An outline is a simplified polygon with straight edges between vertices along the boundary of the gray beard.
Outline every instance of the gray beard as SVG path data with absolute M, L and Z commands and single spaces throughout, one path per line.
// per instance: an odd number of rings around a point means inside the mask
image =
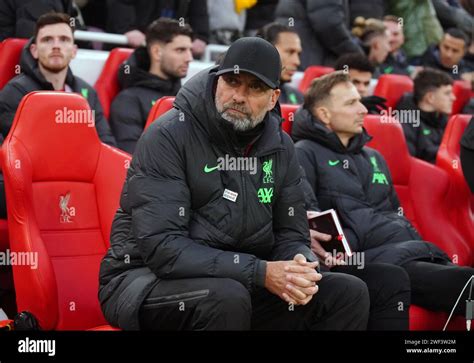
M 263 121 L 267 112 L 261 113 L 263 114 L 256 117 L 248 117 L 241 118 L 235 117 L 229 114 L 218 106 L 216 99 L 216 107 L 217 111 L 222 118 L 232 124 L 235 131 L 239 131 L 240 132 L 249 130 L 254 128 Z

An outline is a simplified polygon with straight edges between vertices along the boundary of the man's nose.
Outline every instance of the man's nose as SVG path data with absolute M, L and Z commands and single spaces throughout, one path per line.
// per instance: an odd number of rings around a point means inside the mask
M 53 48 L 59 48 L 61 43 L 59 39 L 55 38 L 53 40 Z
M 242 83 L 239 87 L 235 87 L 233 90 L 233 98 L 234 102 L 240 103 L 245 102 L 246 99 L 248 94 L 248 89 L 247 85 L 243 84 Z
M 368 112 L 367 108 L 359 101 L 359 108 L 358 113 L 361 114 L 366 115 Z
M 190 48 L 186 53 L 186 62 L 188 62 L 188 63 L 194 60 L 193 59 L 192 51 Z
M 298 54 L 296 54 L 294 55 L 294 59 L 293 61 L 295 66 L 298 67 L 300 66 L 301 62 L 300 63 L 300 58 Z

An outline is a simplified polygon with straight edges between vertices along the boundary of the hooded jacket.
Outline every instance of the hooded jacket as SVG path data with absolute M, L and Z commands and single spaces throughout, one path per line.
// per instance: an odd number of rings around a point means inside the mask
M 420 236 L 407 219 L 399 213 L 400 204 L 394 188 L 388 167 L 381 154 L 365 145 L 371 138 L 365 131 L 353 137 L 346 148 L 337 135 L 312 116 L 308 110 L 300 108 L 296 113 L 292 131 L 298 160 L 305 171 L 308 182 L 311 186 L 321 210 L 336 209 L 352 251 L 365 252 L 365 262 L 376 262 L 400 265 L 415 259 L 428 259 L 432 261 L 449 260 L 448 256 L 433 244 L 421 240 Z
M 436 112 L 427 112 L 421 111 L 417 106 L 411 93 L 407 93 L 402 98 L 397 105 L 396 109 L 400 111 L 419 111 L 419 124 L 415 123 L 401 122 L 409 150 L 412 156 L 422 159 L 431 163 L 435 163 L 438 150 L 441 143 L 448 119 L 446 115 Z
M 110 124 L 113 133 L 117 141 L 118 147 L 130 153 L 134 152 L 136 144 L 143 131 L 149 113 L 152 107 L 157 100 L 164 96 L 175 96 L 181 86 L 181 79 L 166 80 L 148 72 L 150 65 L 150 59 L 145 46 L 137 49 L 125 63 L 120 68 L 118 74 L 118 78 L 120 85 L 123 90 L 118 94 L 111 105 Z
M 273 112 L 268 113 L 251 147 L 244 147 L 247 157 L 256 161 L 256 167 L 251 171 L 233 170 L 230 166 L 219 168 L 221 157 L 244 157 L 232 126 L 220 117 L 214 105 L 215 74 L 217 67 L 200 72 L 183 86 L 176 97 L 174 108 L 162 116 L 147 129 L 139 141 L 123 188 L 120 204 L 112 226 L 111 245 L 101 264 L 99 297 L 105 317 L 112 324 L 125 329 L 139 329 L 138 316 L 139 307 L 150 290 L 161 279 L 175 279 L 205 277 L 231 278 L 239 282 L 251 292 L 264 286 L 266 260 L 290 260 L 299 252 L 313 262 L 316 258 L 310 250 L 309 234 L 304 203 L 301 173 L 290 137 L 280 129 L 281 119 Z
M 20 61 L 20 66 L 22 73 L 11 80 L 0 92 L 0 131 L 3 137 L 6 137 L 12 125 L 16 111 L 23 96 L 33 91 L 46 90 L 54 90 L 53 85 L 45 79 L 39 69 L 37 60 L 34 59 L 29 49 L 32 39 L 23 48 Z M 91 109 L 95 112 L 95 126 L 98 134 L 101 141 L 112 146 L 116 146 L 116 142 L 111 132 L 107 121 L 104 116 L 98 97 L 94 89 L 87 83 L 79 77 L 74 76 L 70 68 L 68 70 L 65 83 L 71 88 L 73 92 L 78 93 L 87 99 Z

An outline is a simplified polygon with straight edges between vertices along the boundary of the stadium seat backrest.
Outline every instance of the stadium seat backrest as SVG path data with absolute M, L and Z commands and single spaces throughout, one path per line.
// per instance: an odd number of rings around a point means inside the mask
M 451 222 L 447 209 L 446 197 L 450 186 L 448 175 L 442 170 L 435 166 L 410 156 L 401 125 L 392 118 L 384 119 L 375 115 L 367 115 L 364 121 L 364 126 L 373 139 L 368 145 L 381 153 L 386 160 L 392 176 L 394 186 L 399 198 L 402 208 L 401 212 L 409 219 L 418 230 L 423 238 L 436 244 L 446 252 L 451 258 L 455 258 L 458 263 L 464 265 L 471 265 L 473 261 L 473 252 L 467 241 L 459 232 Z
M 49 330 L 76 330 L 89 329 L 105 323 L 98 301 L 98 278 L 100 262 L 108 247 L 112 221 L 118 206 L 121 191 L 130 159 L 129 155 L 100 142 L 95 128 L 91 122 L 93 115 L 86 100 L 78 94 L 59 92 L 34 92 L 25 96 L 19 105 L 12 128 L 3 145 L 3 170 L 5 179 L 11 252 L 30 253 L 30 264 L 13 266 L 14 281 L 19 311 L 30 311 L 37 318 L 42 329 Z
M 471 88 L 468 82 L 464 81 L 458 81 L 453 81 L 453 92 L 456 98 L 453 103 L 452 110 L 452 115 L 461 113 L 463 109 L 469 101 L 471 94 Z
M 451 116 L 449 120 L 444 133 L 443 138 L 437 153 L 436 165 L 447 172 L 451 181 L 451 186 L 449 200 L 451 203 L 451 220 L 458 225 L 459 229 L 469 238 L 470 244 L 474 249 L 474 217 L 470 200 L 472 197 L 470 190 L 465 180 L 460 160 L 460 141 L 464 132 L 472 117 L 471 115 L 466 115 L 459 114 Z
M 317 78 L 334 71 L 334 68 L 322 66 L 309 66 L 305 71 L 302 79 L 299 85 L 299 90 L 304 93 L 309 87 L 313 79 Z
M 409 92 L 413 92 L 413 82 L 408 76 L 391 74 L 380 75 L 377 84 L 374 90 L 374 95 L 385 98 L 387 101 L 386 103 L 388 107 L 395 108 L 403 94 Z
M 281 104 L 281 113 L 284 120 L 282 124 L 282 129 L 289 134 L 291 134 L 292 127 L 294 119 L 294 115 L 296 111 L 300 106 L 299 105 Z
M 173 103 L 175 99 L 175 97 L 169 96 L 165 96 L 156 101 L 149 113 L 146 124 L 144 130 L 146 130 L 151 124 L 152 123 L 163 114 L 173 108 Z
M 104 112 L 105 117 L 108 119 L 110 114 L 110 107 L 114 98 L 120 92 L 120 88 L 118 80 L 118 72 L 122 63 L 133 53 L 133 49 L 125 48 L 115 48 L 110 53 L 98 79 L 94 87 L 96 90 Z
M 10 38 L 6 39 L 0 43 L 0 64 L 1 68 L 0 77 L 0 90 L 14 77 L 19 74 L 20 70 L 19 66 L 21 53 L 24 46 L 27 42 L 27 39 Z

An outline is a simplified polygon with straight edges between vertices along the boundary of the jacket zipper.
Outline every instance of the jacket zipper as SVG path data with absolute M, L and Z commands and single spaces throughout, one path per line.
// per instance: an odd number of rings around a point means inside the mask
M 244 171 L 241 171 L 242 183 L 242 190 L 243 194 L 242 198 L 243 206 L 243 217 L 242 226 L 243 226 L 240 236 L 241 234 L 241 241 L 245 236 L 247 220 L 247 204 L 248 204 L 246 200 L 247 195 L 246 190 L 246 185 Z

